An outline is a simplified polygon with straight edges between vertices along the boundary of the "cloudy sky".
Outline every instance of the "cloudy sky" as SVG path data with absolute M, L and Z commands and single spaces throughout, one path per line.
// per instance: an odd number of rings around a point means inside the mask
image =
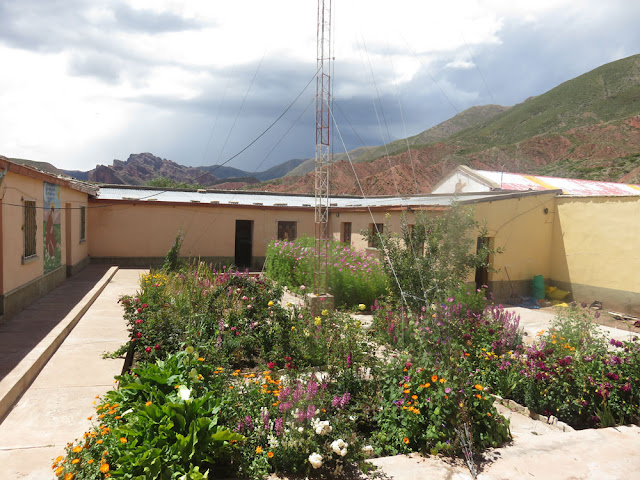
M 229 1 L 189 0 L 0 0 L 0 155 L 50 162 L 60 168 L 85 170 L 145 151 L 190 166 L 222 164 L 262 134 L 252 146 L 227 164 L 250 171 L 261 170 L 290 159 L 313 157 L 315 150 L 315 94 L 317 5 L 315 0 Z M 614 0 L 333 0 L 333 34 L 335 122 L 348 148 L 378 144 L 419 133 L 469 107 L 493 103 L 511 106 L 601 65 L 640 52 L 640 1 Z M 344 151 L 337 133 L 332 140 L 335 151 Z M 264 133 L 286 109 L 286 114 Z

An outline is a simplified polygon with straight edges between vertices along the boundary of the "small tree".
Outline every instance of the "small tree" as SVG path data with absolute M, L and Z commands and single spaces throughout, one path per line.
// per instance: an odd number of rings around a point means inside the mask
M 475 220 L 473 210 L 454 202 L 449 210 L 441 214 L 431 214 L 422 211 L 415 213 L 415 223 L 411 229 L 403 215 L 401 233 L 393 233 L 390 228 L 385 228 L 383 234 L 373 233 L 379 237 L 385 271 L 389 277 L 389 284 L 393 293 L 404 300 L 412 310 L 418 310 L 422 307 L 442 301 L 463 284 L 470 273 L 478 267 L 489 267 L 489 255 L 497 252 L 483 241 L 476 251 L 477 237 L 484 237 L 488 234 L 486 227 Z

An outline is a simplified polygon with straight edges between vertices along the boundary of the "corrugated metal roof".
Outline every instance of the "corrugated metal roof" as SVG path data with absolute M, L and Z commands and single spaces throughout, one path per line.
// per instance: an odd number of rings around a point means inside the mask
M 101 200 L 109 200 L 116 201 L 123 200 L 151 202 L 185 203 L 196 204 L 283 207 L 314 207 L 315 201 L 313 196 L 258 193 L 217 192 L 213 191 L 198 192 L 194 191 L 160 190 L 114 187 L 101 187 L 96 197 Z M 449 206 L 456 196 L 452 195 L 422 195 L 420 196 L 388 197 L 370 197 L 366 198 L 352 197 L 330 197 L 331 208 L 386 207 L 418 206 Z M 480 193 L 456 197 L 459 201 L 465 204 L 487 199 L 497 199 L 502 194 L 492 193 Z
M 520 174 L 514 173 L 479 170 L 474 170 L 474 172 L 501 186 L 502 189 L 520 191 L 535 190 L 533 191 L 560 189 L 566 195 L 593 196 L 619 196 L 640 195 L 640 185 L 625 184 L 621 183 L 562 178 Z

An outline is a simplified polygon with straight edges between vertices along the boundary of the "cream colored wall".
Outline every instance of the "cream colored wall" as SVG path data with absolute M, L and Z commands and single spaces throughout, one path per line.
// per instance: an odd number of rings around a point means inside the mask
M 182 256 L 224 256 L 233 257 L 235 253 L 235 220 L 253 220 L 253 256 L 265 256 L 268 243 L 277 236 L 278 221 L 297 221 L 297 235 L 314 236 L 314 209 L 281 210 L 222 206 L 186 205 L 168 205 L 147 203 L 127 204 L 110 204 L 103 202 L 92 202 L 88 211 L 88 221 L 89 253 L 91 257 L 160 257 L 165 256 L 180 229 L 185 236 L 181 252 Z M 105 207 L 100 205 L 112 205 Z
M 361 250 L 369 248 L 367 237 L 363 235 L 363 231 L 368 231 L 372 223 L 383 224 L 385 228 L 389 227 L 394 232 L 400 232 L 402 215 L 400 211 L 391 211 L 388 215 L 384 212 L 373 211 L 370 215 L 368 210 L 358 212 L 337 212 L 331 213 L 330 228 L 334 240 L 341 241 L 342 223 L 347 222 L 351 222 L 352 226 L 352 246 L 356 249 Z M 412 225 L 415 221 L 413 212 L 407 212 L 407 222 Z
M 508 282 L 507 271 L 512 281 L 530 281 L 534 275 L 542 275 L 547 279 L 551 274 L 551 243 L 556 212 L 555 203 L 555 194 L 545 194 L 535 196 L 514 198 L 481 203 L 474 205 L 475 217 L 480 223 L 486 220 L 488 231 L 487 235 L 494 238 L 494 248 L 503 248 L 503 253 L 495 255 L 492 263 L 499 272 L 489 272 L 489 282 Z M 549 213 L 543 212 L 546 207 Z
M 86 215 L 86 220 L 85 241 L 80 241 L 81 219 L 80 206 L 88 207 L 88 194 L 62 187 L 62 194 L 61 207 L 64 208 L 66 204 L 70 204 L 71 208 L 70 214 L 71 222 L 70 228 L 71 228 L 70 240 L 71 258 L 63 260 L 63 264 L 71 265 L 75 265 L 87 257 L 89 253 L 88 222 L 88 209 Z M 63 244 L 66 240 L 66 220 L 67 216 L 63 211 L 62 220 L 64 224 L 62 230 Z M 66 252 L 66 248 L 63 248 L 63 256 Z
M 552 254 L 552 275 L 555 280 L 582 285 L 623 291 L 640 293 L 640 276 L 637 269 L 640 264 L 640 197 L 560 197 L 557 199 L 558 225 L 554 232 Z
M 43 261 L 44 257 L 43 227 L 43 180 L 19 175 L 9 171 L 5 176 L 3 182 L 2 220 L 3 248 L 3 294 L 11 291 L 41 277 L 44 273 Z M 67 262 L 66 233 L 67 226 L 64 208 L 68 202 L 75 207 L 87 203 L 87 194 L 61 186 L 61 265 L 69 264 L 74 265 L 80 261 L 88 255 L 88 248 L 87 241 L 81 244 L 79 240 L 80 220 L 79 211 L 75 210 L 76 215 L 72 215 L 72 239 L 77 240 L 71 246 L 71 262 Z M 37 257 L 22 262 L 24 243 L 23 231 L 24 215 L 22 204 L 24 200 L 36 202 L 36 247 Z
M 2 187 L 3 193 L 2 205 L 3 209 L 2 221 L 3 243 L 3 293 L 9 292 L 43 275 L 43 202 L 43 182 L 16 174 L 9 171 L 5 175 Z M 24 241 L 22 226 L 24 222 L 24 216 L 22 204 L 23 200 L 36 202 L 36 246 L 37 258 L 32 259 L 23 264 L 22 260 Z

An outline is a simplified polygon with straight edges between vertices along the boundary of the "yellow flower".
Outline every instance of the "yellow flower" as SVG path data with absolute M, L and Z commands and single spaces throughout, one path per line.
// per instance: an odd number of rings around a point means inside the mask
M 409 444 L 410 441 L 408 437 L 404 437 L 403 441 L 405 444 Z
M 315 324 L 316 326 L 320 326 L 322 322 L 322 320 L 320 316 L 316 316 L 318 317 L 315 317 Z
M 361 303 L 361 304 L 358 305 L 358 307 L 360 311 L 364 311 L 366 309 L 366 305 Z
M 326 316 L 330 313 L 328 311 L 327 309 L 323 309 L 321 312 L 321 315 Z
M 292 331 L 295 330 L 295 326 L 292 326 L 291 329 Z
M 274 302 L 273 301 L 269 301 L 268 304 L 269 308 L 270 307 L 274 305 Z
M 107 463 L 103 463 L 100 468 L 100 472 L 105 473 L 109 472 L 110 468 L 109 464 Z
M 443 378 L 440 378 L 439 381 L 440 383 L 444 383 L 447 381 Z
M 257 446 L 255 452 L 256 450 L 256 454 L 262 454 L 263 452 L 263 448 L 261 446 Z
M 64 471 L 64 467 L 62 466 L 58 467 L 54 472 L 56 476 L 60 476 Z

